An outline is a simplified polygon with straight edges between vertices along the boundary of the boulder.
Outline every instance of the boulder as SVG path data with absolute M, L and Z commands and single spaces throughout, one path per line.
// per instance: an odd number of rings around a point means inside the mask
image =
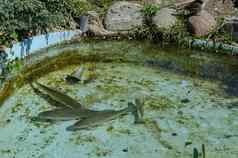
M 116 34 L 115 32 L 109 31 L 105 29 L 102 23 L 102 21 L 99 16 L 97 12 L 93 11 L 89 11 L 87 14 L 88 18 L 87 22 L 88 22 L 87 26 L 87 30 L 86 28 L 88 34 L 94 36 L 112 36 Z
M 196 2 L 198 0 L 176 0 L 174 5 L 175 5 L 176 8 L 181 9 L 185 8 L 192 4 Z
M 161 5 L 162 4 L 162 0 L 143 0 L 143 3 L 146 5 Z
M 142 6 L 142 5 L 136 3 L 124 1 L 121 1 L 114 3 L 109 9 L 105 18 L 105 26 L 107 30 L 114 31 L 128 31 L 136 27 L 139 27 L 143 25 L 144 17 L 141 11 L 143 7 Z
M 175 15 L 176 11 L 174 9 L 166 8 L 162 8 L 161 10 L 156 13 L 156 14 L 152 19 L 152 23 L 155 24 L 158 29 L 162 29 L 161 28 L 165 29 L 169 29 L 175 25 L 177 21 L 177 19 Z
M 189 19 L 189 23 L 191 28 L 192 33 L 197 36 L 204 36 L 210 33 L 215 28 L 217 23 L 216 22 L 215 18 L 210 14 L 206 11 L 204 10 L 202 11 L 197 15 L 193 16 L 192 15 Z
M 233 4 L 232 0 L 203 0 L 203 2 L 202 9 L 207 11 L 209 13 L 216 18 L 216 17 L 221 16 L 225 16 L 233 14 L 234 10 Z

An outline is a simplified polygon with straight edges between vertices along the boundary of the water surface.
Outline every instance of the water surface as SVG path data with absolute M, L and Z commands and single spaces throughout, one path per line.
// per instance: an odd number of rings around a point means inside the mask
M 201 153 L 201 145 L 205 143 L 207 158 L 236 158 L 238 154 L 238 117 L 236 89 L 237 60 L 233 58 L 189 50 L 166 48 L 161 48 L 157 45 L 145 42 L 117 41 L 92 41 L 65 46 L 65 50 L 70 50 L 70 55 L 80 56 L 83 61 L 76 64 L 71 65 L 70 61 L 59 69 L 44 75 L 37 80 L 41 83 L 53 87 L 71 96 L 88 108 L 98 110 L 112 109 L 117 110 L 127 107 L 127 103 L 143 96 L 147 96 L 144 108 L 145 112 L 145 124 L 134 124 L 134 117 L 129 114 L 89 130 L 79 130 L 72 133 L 64 129 L 76 121 L 50 123 L 46 122 L 34 122 L 30 119 L 45 110 L 54 109 L 47 102 L 35 94 L 27 83 L 16 91 L 0 108 L 0 158 L 16 157 L 57 158 L 116 157 L 135 157 L 142 158 L 146 157 L 157 158 L 177 157 L 192 158 L 193 148 L 197 148 Z M 96 61 L 96 79 L 86 84 L 69 85 L 64 80 L 65 76 L 81 66 L 89 64 Z

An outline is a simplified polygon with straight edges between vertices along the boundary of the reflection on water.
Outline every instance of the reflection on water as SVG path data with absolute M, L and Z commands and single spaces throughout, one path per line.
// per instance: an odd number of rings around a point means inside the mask
M 199 56 L 199 52 L 191 51 L 188 53 L 185 49 L 185 54 L 178 53 L 177 50 L 170 50 L 167 56 L 163 54 L 162 57 L 157 54 L 156 58 L 145 60 L 144 65 L 148 67 L 157 68 L 161 68 L 180 74 L 204 79 L 209 80 L 221 81 L 222 83 L 221 87 L 226 91 L 228 95 L 234 96 L 238 96 L 238 65 L 236 57 L 233 59 L 228 58 L 223 56 L 219 56 L 211 54 L 206 55 L 204 53 Z

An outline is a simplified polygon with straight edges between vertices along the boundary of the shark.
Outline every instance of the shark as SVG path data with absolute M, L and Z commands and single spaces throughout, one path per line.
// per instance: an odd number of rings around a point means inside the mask
M 102 111 L 88 109 L 82 106 L 82 104 L 78 102 L 69 96 L 63 93 L 51 88 L 36 82 L 35 85 L 31 84 L 31 86 L 36 94 L 45 99 L 52 105 L 56 107 L 56 109 L 46 111 L 39 113 L 35 120 L 46 121 L 63 121 L 76 120 L 78 121 L 74 124 L 66 128 L 67 131 L 74 131 L 84 129 L 88 129 L 99 126 L 100 125 L 106 122 L 117 118 L 128 113 L 132 113 L 134 115 L 135 119 L 135 123 L 141 122 L 140 121 L 140 116 L 143 116 L 143 112 L 141 109 L 143 102 L 140 102 L 139 99 L 135 99 L 135 104 L 131 102 L 129 102 L 127 107 L 123 109 L 119 110 L 100 110 Z M 140 115 L 138 113 L 139 111 Z
M 40 82 L 35 82 L 35 85 L 32 84 L 34 83 L 30 83 L 30 84 L 33 89 L 35 93 L 44 99 L 49 103 L 54 106 L 59 107 L 74 109 L 78 109 L 83 108 L 82 104 L 77 101 L 71 97 L 55 89 L 51 88 L 39 83 Z
M 51 98 L 50 95 L 49 95 L 46 93 L 44 93 L 37 88 L 36 86 L 31 83 L 30 82 L 30 87 L 32 88 L 34 93 L 42 98 L 46 101 L 52 106 L 56 107 L 57 108 L 64 108 L 67 107 L 63 104 Z
M 135 122 L 138 122 L 137 111 L 136 107 L 133 103 L 129 102 L 128 105 L 128 107 L 120 110 L 111 110 L 95 111 L 91 111 L 88 113 L 90 117 L 84 117 L 80 120 L 78 121 L 74 124 L 66 128 L 67 131 L 73 131 L 85 129 L 90 129 L 98 126 L 103 124 L 107 122 L 115 119 L 130 112 L 135 115 Z

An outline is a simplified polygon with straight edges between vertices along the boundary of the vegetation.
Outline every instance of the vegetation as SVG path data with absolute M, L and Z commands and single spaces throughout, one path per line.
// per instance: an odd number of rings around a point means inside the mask
M 65 26 L 67 19 L 63 17 L 64 13 L 63 11 L 59 12 L 57 11 L 61 9 L 59 8 L 55 11 L 54 8 L 50 9 L 47 7 L 46 2 L 37 0 L 4 0 L 0 5 L 0 20 L 4 23 L 2 23 L 0 28 L 0 32 L 2 32 L 1 41 L 1 43 L 6 44 L 11 40 L 18 40 L 28 32 L 33 30 L 36 31 L 46 30 L 46 28 L 54 27 L 54 26 L 58 25 Z M 55 8 L 57 5 L 56 0 L 55 2 Z
M 21 39 L 32 34 L 36 34 L 49 31 L 50 30 L 56 30 L 65 29 L 73 27 L 74 19 L 85 13 L 87 11 L 94 9 L 99 10 L 97 9 L 105 10 L 113 0 L 91 1 L 93 2 L 81 0 L 1 0 L 0 7 L 0 18 L 1 22 L 0 29 L 0 44 L 6 45 L 10 45 L 12 41 L 23 40 Z
M 10 46 L 13 41 L 18 41 L 29 36 L 41 33 L 45 33 L 49 31 L 56 30 L 75 28 L 75 22 L 78 21 L 78 17 L 83 14 L 90 10 L 95 10 L 101 14 L 99 15 L 104 15 L 108 7 L 116 0 L 2 0 L 0 4 L 0 18 L 1 22 L 0 29 L 0 45 L 5 45 Z M 185 38 L 192 38 L 191 34 L 189 34 L 189 30 L 187 30 L 187 20 L 189 15 L 191 14 L 189 10 L 182 10 L 178 22 L 175 27 L 170 30 L 160 29 L 159 31 L 152 22 L 152 18 L 158 11 L 159 13 L 161 6 L 153 4 L 148 4 L 143 7 L 142 11 L 145 16 L 145 25 L 140 28 L 135 28 L 135 34 L 131 35 L 133 38 L 140 39 L 158 39 L 164 41 L 175 41 L 181 45 Z M 215 41 L 219 41 L 231 44 L 233 40 L 230 35 L 229 35 L 219 28 L 202 39 L 214 39 Z M 223 19 L 219 20 L 223 22 Z
M 190 36 L 186 26 L 186 17 L 182 16 L 178 17 L 178 20 L 174 27 L 173 27 L 170 29 L 164 29 L 162 28 L 158 29 L 153 23 L 152 18 L 156 13 L 160 11 L 161 7 L 158 5 L 151 4 L 149 5 L 145 5 L 142 11 L 146 18 L 145 17 L 145 22 L 144 26 L 137 28 L 135 28 L 134 32 L 136 33 L 131 37 L 138 39 L 146 39 L 153 40 L 157 41 L 157 40 L 161 41 L 170 42 L 175 42 L 179 44 L 181 47 L 181 45 L 184 41 L 185 38 L 189 38 Z
M 151 17 L 155 15 L 160 9 L 160 6 L 159 5 L 155 5 L 151 4 L 149 5 L 145 5 L 142 11 L 143 12 L 145 16 Z

